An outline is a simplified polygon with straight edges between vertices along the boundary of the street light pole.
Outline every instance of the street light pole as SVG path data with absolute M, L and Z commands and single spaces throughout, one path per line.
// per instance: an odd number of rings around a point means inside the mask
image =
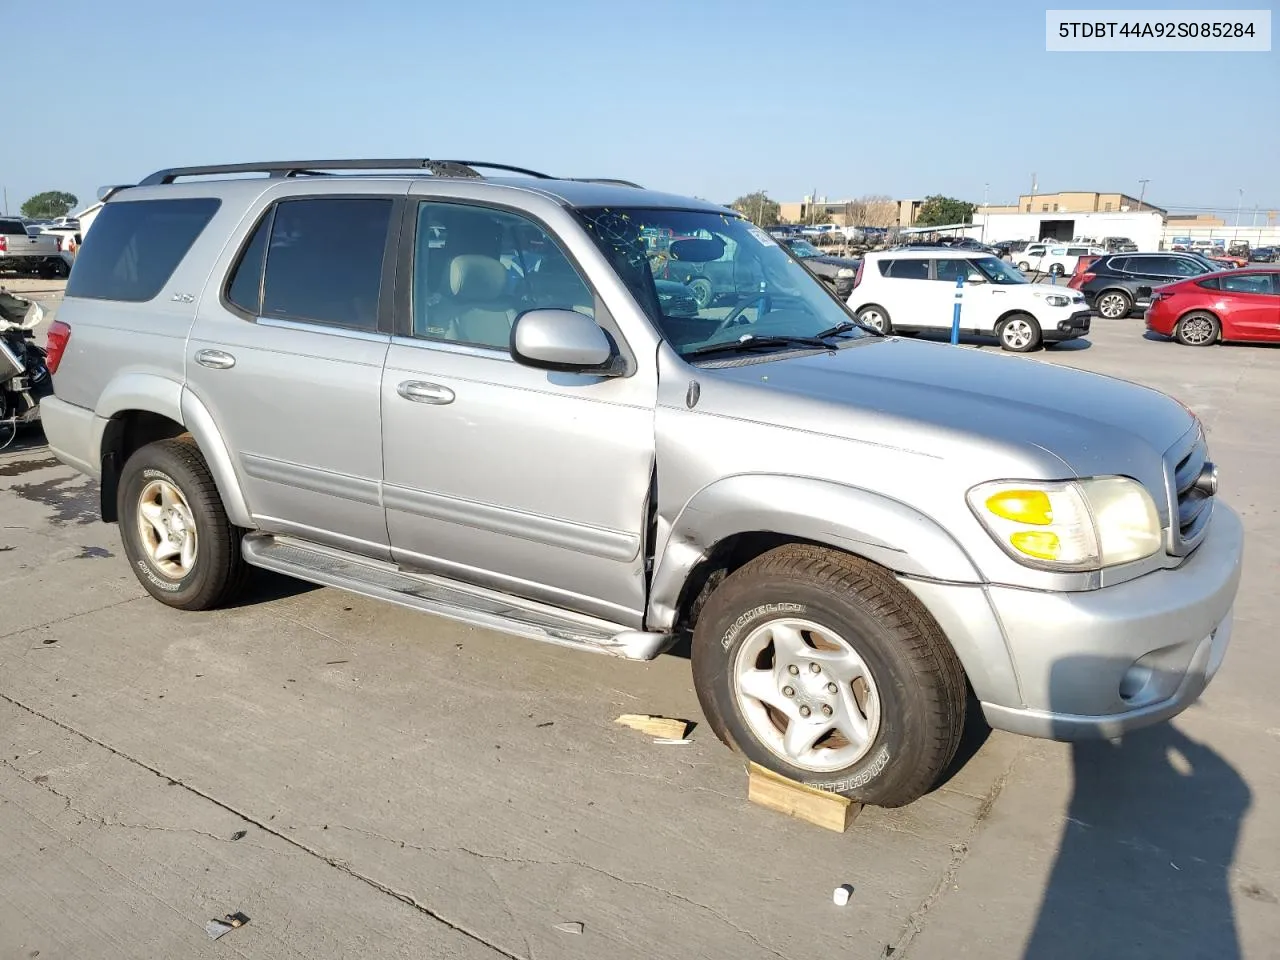
M 1146 185 L 1149 183 L 1149 178 L 1140 178 L 1139 180 L 1141 187 L 1139 201 L 1139 211 L 1141 212 L 1144 208 L 1144 201 Z
M 1237 238 L 1240 220 L 1244 188 L 1238 188 L 1239 197 L 1236 217 L 1232 240 L 1234 245 Z
M 983 213 L 984 217 L 980 237 L 980 242 L 985 243 L 985 234 L 987 227 L 987 223 L 989 215 L 987 210 L 988 206 L 989 190 L 989 183 L 984 183 L 984 190 Z

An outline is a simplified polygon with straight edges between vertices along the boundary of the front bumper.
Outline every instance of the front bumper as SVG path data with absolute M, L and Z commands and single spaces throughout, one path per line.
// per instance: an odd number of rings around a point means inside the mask
M 1194 702 L 1216 674 L 1229 644 L 1243 548 L 1243 526 L 1234 511 L 1220 501 L 1215 504 L 1209 532 L 1197 550 L 1177 568 L 1157 571 L 1121 584 L 1081 593 L 1046 592 L 993 585 L 922 584 L 904 579 L 903 583 L 922 599 L 954 643 L 991 727 L 1029 736 L 1059 740 L 1110 738 L 1173 717 Z
M 1051 325 L 1047 325 L 1042 331 L 1042 336 L 1045 341 L 1054 342 L 1070 339 L 1088 334 L 1091 322 L 1091 311 L 1087 309 L 1080 309 Z

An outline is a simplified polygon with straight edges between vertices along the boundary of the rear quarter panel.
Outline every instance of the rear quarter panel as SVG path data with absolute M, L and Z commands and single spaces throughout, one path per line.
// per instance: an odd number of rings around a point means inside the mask
M 158 294 L 147 302 L 126 302 L 68 296 L 58 311 L 58 319 L 71 327 L 71 336 L 54 380 L 54 393 L 65 401 L 111 415 L 113 384 L 122 380 L 136 383 L 137 376 L 156 377 L 181 385 L 184 381 L 185 342 L 195 315 L 197 300 L 211 269 L 250 198 L 265 189 L 265 183 L 244 181 L 218 184 L 189 184 L 129 189 L 109 204 L 155 199 L 216 196 L 222 199 L 221 205 Z M 86 236 L 81 255 L 100 237 L 100 233 Z M 155 411 L 172 417 L 169 411 Z

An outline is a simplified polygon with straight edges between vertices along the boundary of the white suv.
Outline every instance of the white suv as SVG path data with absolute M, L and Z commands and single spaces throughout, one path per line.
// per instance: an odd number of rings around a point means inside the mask
M 981 253 L 942 248 L 934 250 L 893 250 L 866 254 L 847 303 L 861 323 L 888 333 L 951 329 L 958 277 L 964 279 L 960 325 L 961 333 L 995 335 L 1005 350 L 1031 352 L 1044 342 L 1058 342 L 1088 334 L 1091 314 L 1083 296 L 1076 291 L 1045 284 L 1031 284 L 1023 274 L 999 258 Z
M 1098 247 L 1080 244 L 1050 243 L 1038 243 L 1029 245 L 1021 254 L 1016 255 L 1016 262 L 1019 269 L 1025 272 L 1035 271 L 1057 276 L 1061 276 L 1074 273 L 1077 263 L 1082 256 L 1098 256 L 1105 255 L 1107 251 Z

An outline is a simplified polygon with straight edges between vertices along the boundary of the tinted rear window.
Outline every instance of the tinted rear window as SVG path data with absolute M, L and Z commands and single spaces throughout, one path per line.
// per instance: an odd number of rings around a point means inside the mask
M 221 201 L 215 198 L 184 198 L 111 203 L 102 208 L 94 222 L 91 235 L 79 253 L 65 292 L 70 297 L 139 302 L 151 300 L 158 294 L 220 206 Z
M 0 234 L 13 235 L 25 235 L 27 231 L 24 224 L 20 221 L 16 220 L 0 220 Z
M 372 329 L 376 327 L 384 256 L 393 202 L 382 198 L 307 198 L 277 203 L 266 260 L 262 302 L 262 316 Z
M 929 275 L 928 261 L 923 259 L 898 259 L 900 260 L 881 261 L 880 268 L 882 275 L 893 278 L 902 279 L 916 279 L 923 280 L 928 279 Z

